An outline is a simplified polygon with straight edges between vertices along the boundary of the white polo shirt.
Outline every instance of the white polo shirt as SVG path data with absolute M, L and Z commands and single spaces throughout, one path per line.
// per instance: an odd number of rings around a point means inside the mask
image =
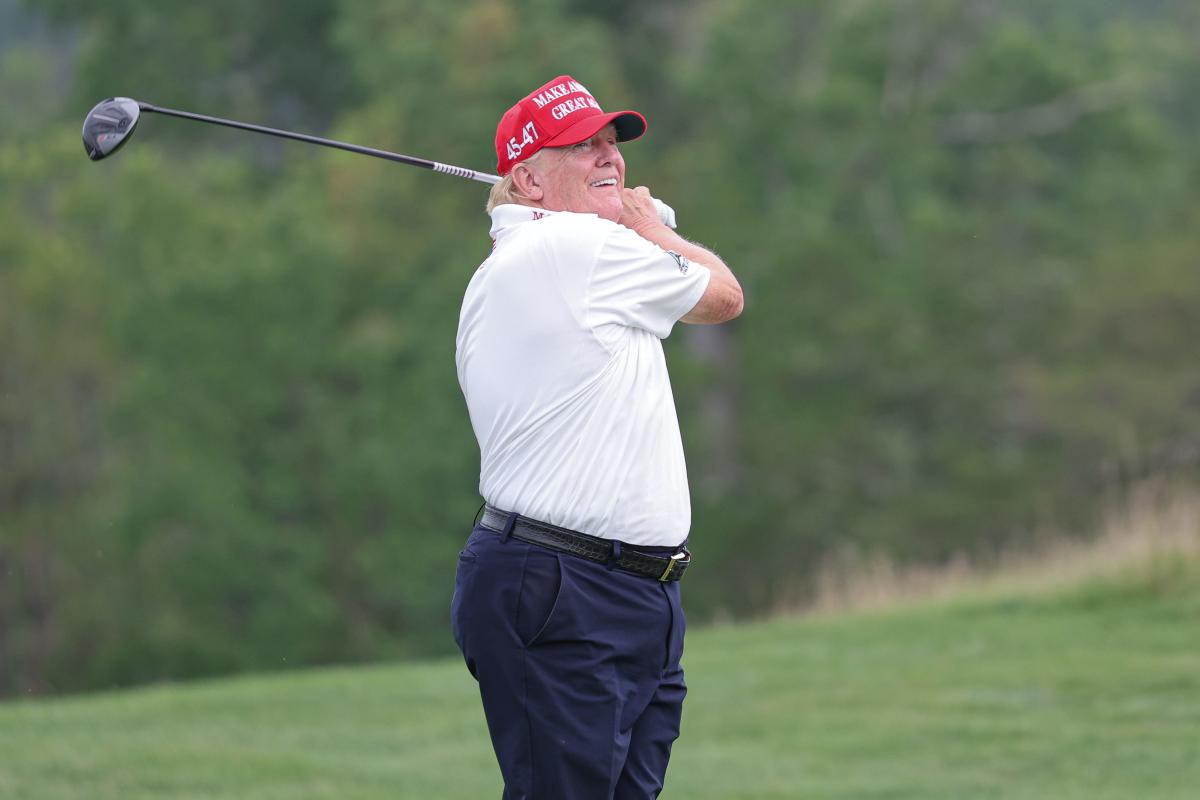
M 686 539 L 690 526 L 690 501 L 680 433 L 661 342 L 704 293 L 710 277 L 709 269 L 663 250 L 624 227 L 591 214 L 550 212 L 519 205 L 500 205 L 492 212 L 494 249 L 469 282 L 460 315 L 456 359 L 458 376 L 481 452 L 480 493 L 491 506 L 564 527 L 633 544 L 674 546 Z

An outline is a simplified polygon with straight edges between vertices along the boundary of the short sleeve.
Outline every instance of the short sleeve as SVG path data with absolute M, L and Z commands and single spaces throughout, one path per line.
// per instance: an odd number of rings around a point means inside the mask
M 710 278 L 708 268 L 671 251 L 666 251 L 623 226 L 616 226 L 605 238 L 597 255 L 589 286 L 589 320 L 596 326 L 614 323 L 647 330 L 662 340 L 667 337 L 678 320 L 694 307 L 704 293 Z

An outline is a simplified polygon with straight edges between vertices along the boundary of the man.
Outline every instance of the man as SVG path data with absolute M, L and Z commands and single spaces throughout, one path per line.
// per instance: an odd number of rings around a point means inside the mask
M 684 628 L 678 582 L 691 558 L 684 546 L 690 526 L 690 505 L 681 440 L 661 344 L 676 322 L 717 323 L 736 317 L 743 307 L 739 282 L 716 254 L 679 236 L 660 220 L 647 188 L 625 189 L 625 166 L 616 143 L 641 137 L 647 122 L 635 111 L 604 113 L 587 89 L 565 74 L 536 89 L 503 115 L 496 133 L 498 171 L 504 177 L 491 194 L 493 252 L 473 276 L 464 298 L 457 339 L 458 375 L 481 452 L 480 488 L 486 507 L 460 556 L 452 611 L 454 634 L 479 689 L 508 800 L 575 800 L 658 797 L 679 725 L 685 686 L 680 665 Z

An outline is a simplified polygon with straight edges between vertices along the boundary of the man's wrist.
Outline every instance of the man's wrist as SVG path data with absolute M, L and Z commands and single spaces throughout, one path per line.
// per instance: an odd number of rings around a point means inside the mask
M 656 244 L 661 244 L 664 237 L 669 238 L 674 232 L 657 217 L 655 218 L 649 218 L 633 226 L 632 230 L 643 238 Z

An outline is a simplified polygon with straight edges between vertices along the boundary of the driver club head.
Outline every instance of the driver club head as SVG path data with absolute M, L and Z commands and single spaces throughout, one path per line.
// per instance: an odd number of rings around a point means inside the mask
M 82 136 L 85 150 L 91 160 L 98 161 L 110 155 L 121 147 L 132 134 L 137 124 L 140 113 L 140 107 L 137 101 L 127 97 L 114 97 L 102 101 L 93 107 L 86 117 L 83 125 Z

